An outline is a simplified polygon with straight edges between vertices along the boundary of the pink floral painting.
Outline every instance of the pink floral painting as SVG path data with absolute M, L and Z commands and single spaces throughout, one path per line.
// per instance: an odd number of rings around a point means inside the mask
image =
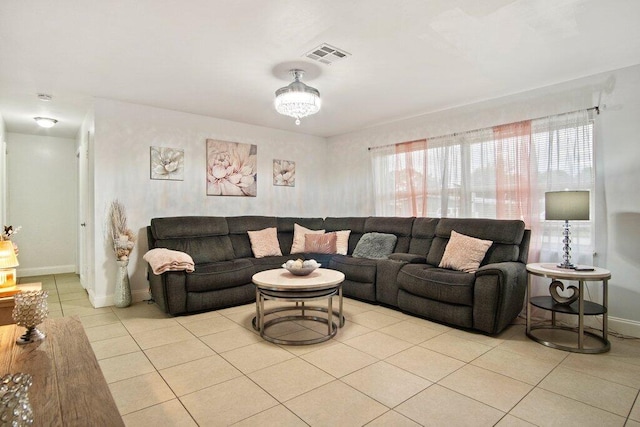
M 273 159 L 273 185 L 278 186 L 286 186 L 295 187 L 295 161 Z
M 206 139 L 207 159 L 207 195 L 218 196 L 246 196 L 255 197 L 257 192 L 257 145 Z

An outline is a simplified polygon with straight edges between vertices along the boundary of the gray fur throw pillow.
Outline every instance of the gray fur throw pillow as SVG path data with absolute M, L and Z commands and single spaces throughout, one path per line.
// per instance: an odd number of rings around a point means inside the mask
M 386 259 L 393 251 L 397 241 L 397 236 L 393 234 L 371 232 L 363 235 L 358 242 L 355 248 L 352 256 L 357 258 Z

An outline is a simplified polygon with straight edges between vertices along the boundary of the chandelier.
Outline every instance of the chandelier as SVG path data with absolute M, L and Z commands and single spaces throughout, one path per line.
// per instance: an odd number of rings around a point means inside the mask
M 295 80 L 287 86 L 281 88 L 276 91 L 275 106 L 278 113 L 292 117 L 296 119 L 295 124 L 300 125 L 300 118 L 308 116 L 317 113 L 321 107 L 321 101 L 319 91 L 316 89 L 307 85 L 300 81 L 305 71 L 298 69 L 293 69 L 289 71 Z

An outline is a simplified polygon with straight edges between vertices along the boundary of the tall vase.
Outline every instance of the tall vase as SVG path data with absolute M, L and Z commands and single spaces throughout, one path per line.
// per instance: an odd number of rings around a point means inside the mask
M 127 260 L 117 260 L 118 268 L 117 277 L 114 298 L 114 302 L 116 307 L 121 308 L 128 307 L 131 303 L 131 291 L 129 282 L 128 271 L 127 267 L 129 262 L 127 258 Z

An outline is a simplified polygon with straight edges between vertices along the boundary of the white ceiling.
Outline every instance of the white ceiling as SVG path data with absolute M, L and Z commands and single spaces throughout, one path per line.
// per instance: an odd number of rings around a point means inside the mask
M 1 0 L 0 5 L 0 111 L 8 132 L 74 137 L 95 96 L 321 136 L 336 135 L 390 121 L 519 92 L 640 63 L 640 0 L 255 0 L 28 0 Z M 307 71 L 304 82 L 320 90 L 324 108 L 297 127 L 293 119 L 277 114 L 273 107 L 274 90 L 291 82 L 287 70 L 296 64 Z M 352 56 L 329 66 L 307 59 L 303 55 L 323 42 L 348 51 Z M 41 114 L 60 120 L 57 126 L 49 130 L 39 129 L 32 118 Z M 38 101 L 37 93 L 52 94 L 53 102 Z

